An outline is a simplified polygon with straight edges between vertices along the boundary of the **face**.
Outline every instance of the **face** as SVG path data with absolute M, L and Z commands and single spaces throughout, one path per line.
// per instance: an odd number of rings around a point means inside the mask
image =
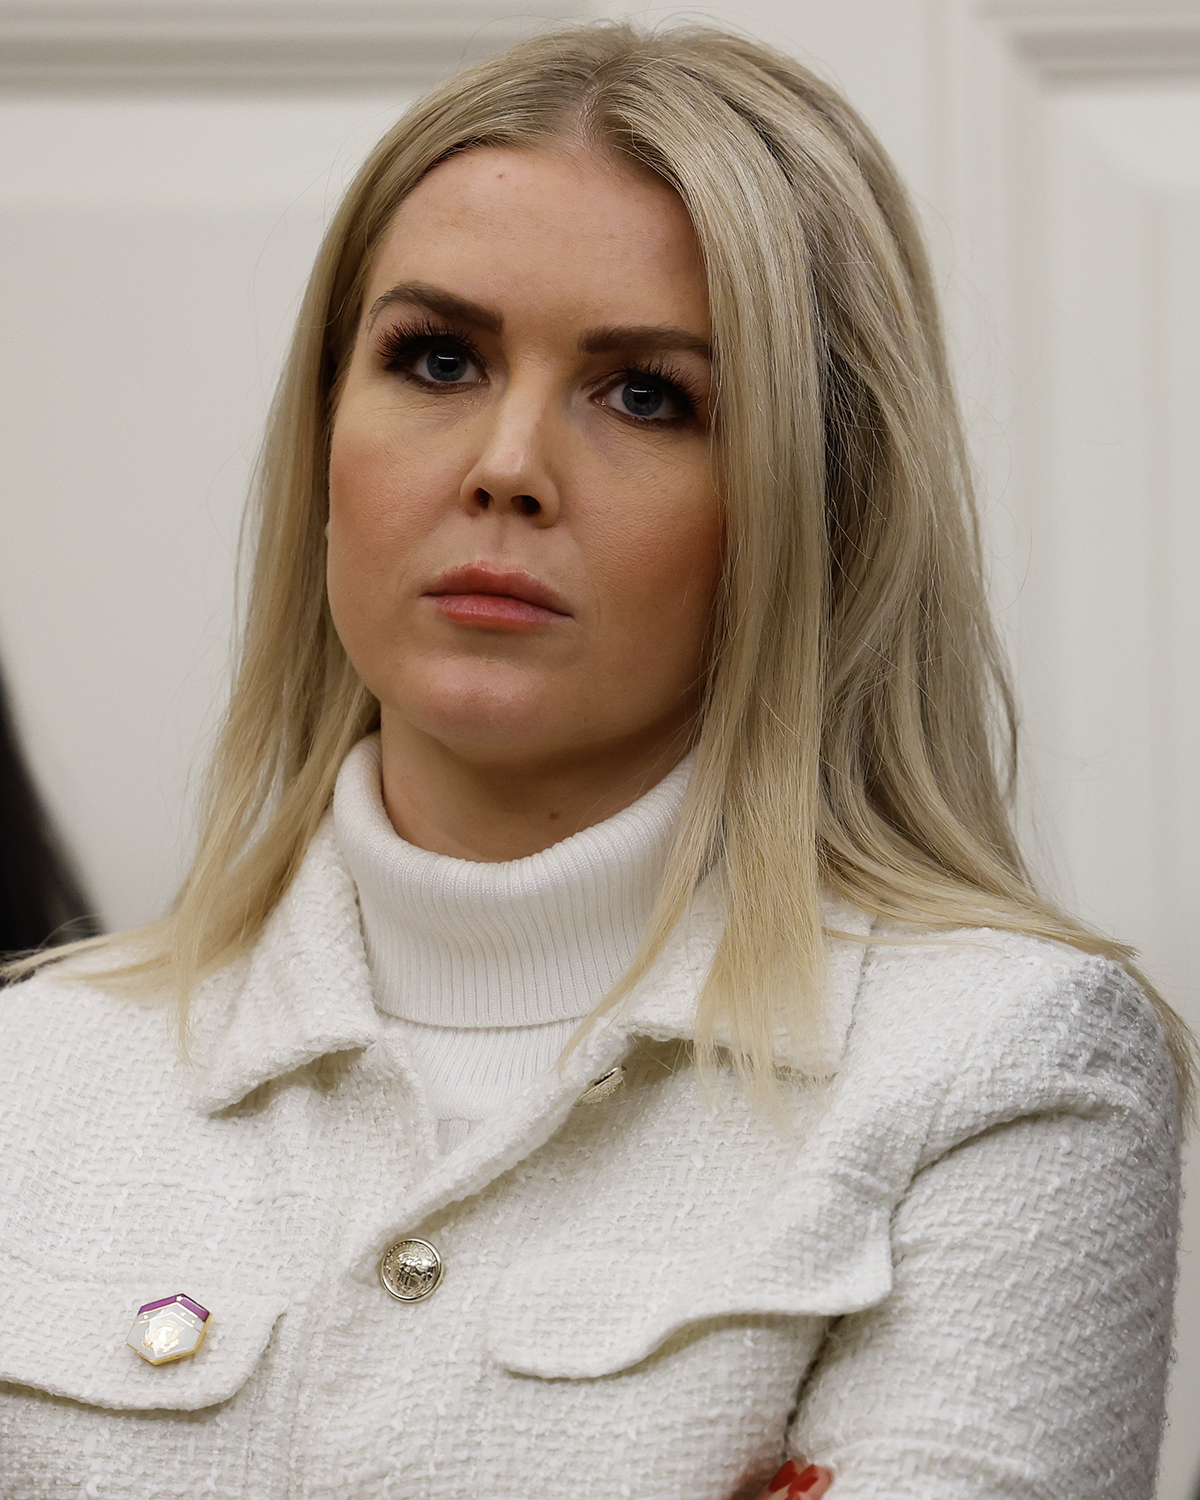
M 706 282 L 691 223 L 677 195 L 658 178 L 565 148 L 541 151 L 482 148 L 451 158 L 428 175 L 399 209 L 371 275 L 357 340 L 335 417 L 331 449 L 328 590 L 336 628 L 356 670 L 380 702 L 383 735 L 428 736 L 456 755 L 480 762 L 546 764 L 601 752 L 655 752 L 684 739 L 697 711 L 721 562 L 721 518 L 711 470 L 709 435 L 713 397 Z

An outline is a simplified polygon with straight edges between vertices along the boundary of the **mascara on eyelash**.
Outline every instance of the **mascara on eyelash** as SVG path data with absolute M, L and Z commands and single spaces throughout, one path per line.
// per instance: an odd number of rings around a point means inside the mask
M 482 365 L 482 359 L 470 340 L 446 326 L 436 324 L 426 318 L 416 322 L 393 324 L 381 333 L 377 346 L 378 355 L 386 367 L 391 368 L 404 359 L 411 359 L 440 343 L 452 343 L 467 351 L 471 358 Z
M 617 380 L 627 380 L 648 379 L 660 385 L 679 403 L 685 414 L 695 414 L 699 403 L 699 397 L 689 380 L 678 370 L 666 364 L 648 360 L 645 365 L 627 368 L 618 373 Z
M 457 345 L 482 367 L 484 360 L 468 338 L 446 325 L 440 325 L 427 318 L 416 322 L 393 324 L 381 333 L 378 343 L 378 354 L 386 368 L 393 369 L 442 343 Z M 626 367 L 610 378 L 615 382 L 643 379 L 658 383 L 678 403 L 683 416 L 694 416 L 699 404 L 699 398 L 688 379 L 677 369 L 657 360 L 651 360 L 642 365 Z M 421 381 L 423 385 L 436 383 Z M 662 422 L 651 425 L 667 425 Z

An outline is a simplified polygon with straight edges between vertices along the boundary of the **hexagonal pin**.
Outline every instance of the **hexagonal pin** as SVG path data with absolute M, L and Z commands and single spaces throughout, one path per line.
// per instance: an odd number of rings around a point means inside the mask
M 183 1293 L 142 1305 L 125 1342 L 147 1361 L 156 1366 L 191 1356 L 197 1351 L 204 1339 L 210 1312 Z

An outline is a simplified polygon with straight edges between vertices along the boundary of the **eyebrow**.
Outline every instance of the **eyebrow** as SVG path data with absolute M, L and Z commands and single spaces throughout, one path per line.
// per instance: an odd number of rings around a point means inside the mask
M 605 327 L 592 330 L 580 339 L 581 352 L 591 354 L 622 353 L 635 358 L 668 351 L 693 353 L 710 362 L 712 358 L 711 346 L 708 341 L 686 330 L 670 326 L 637 325 L 626 327 Z
M 384 293 L 373 303 L 367 318 L 367 330 L 371 329 L 379 316 L 388 306 L 399 304 L 416 305 L 445 318 L 459 321 L 498 335 L 504 324 L 499 315 L 461 296 L 423 282 L 416 281 L 398 284 Z
M 710 362 L 713 356 L 710 343 L 698 335 L 674 326 L 635 325 L 598 327 L 584 334 L 579 341 L 580 351 L 587 354 L 621 353 L 633 358 L 670 351 L 693 353 Z M 419 281 L 399 283 L 381 295 L 372 305 L 367 318 L 367 331 L 371 329 L 382 312 L 390 306 L 400 304 L 422 307 L 436 315 L 496 334 L 502 333 L 503 319 L 495 312 L 447 290 Z

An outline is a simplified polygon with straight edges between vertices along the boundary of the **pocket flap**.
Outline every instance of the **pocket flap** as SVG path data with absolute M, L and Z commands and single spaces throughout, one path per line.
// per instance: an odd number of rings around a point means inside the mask
M 881 1301 L 891 1289 L 892 1269 L 887 1211 L 882 1208 L 852 1245 L 805 1235 L 758 1239 L 749 1225 L 698 1245 L 665 1244 L 657 1249 L 613 1243 L 581 1250 L 550 1249 L 511 1265 L 489 1317 L 489 1352 L 512 1372 L 548 1378 L 594 1378 L 637 1365 L 683 1328 L 714 1319 L 776 1315 L 830 1317 L 860 1310 Z
M 285 1304 L 279 1293 L 257 1294 L 206 1279 L 203 1285 L 191 1278 L 188 1285 L 164 1284 L 164 1277 L 131 1276 L 107 1280 L 48 1275 L 7 1257 L 0 1256 L 0 1380 L 100 1407 L 119 1410 L 193 1410 L 217 1404 L 231 1398 L 247 1380 L 261 1356 Z M 181 1291 L 210 1311 L 203 1343 L 193 1356 L 153 1367 L 125 1342 L 141 1305 Z

